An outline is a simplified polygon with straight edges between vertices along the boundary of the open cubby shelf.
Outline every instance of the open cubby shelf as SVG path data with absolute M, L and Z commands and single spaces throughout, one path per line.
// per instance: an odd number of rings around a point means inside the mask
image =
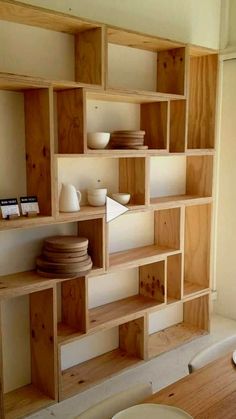
M 117 325 L 122 322 L 122 318 L 130 316 L 136 316 L 148 311 L 151 309 L 155 309 L 164 302 L 159 302 L 152 298 L 140 295 L 136 295 L 101 306 L 94 308 L 89 310 L 89 320 L 88 329 L 89 331 L 98 330 L 103 327 L 112 327 L 109 325 Z
M 169 327 L 165 329 L 149 335 L 148 344 L 148 358 L 150 359 L 164 352 L 171 350 L 196 338 L 204 335 L 209 332 L 209 295 L 204 295 L 183 303 L 183 322 Z
M 43 278 L 33 271 L 0 276 L 0 302 L 2 306 L 11 302 L 12 298 L 23 297 L 29 300 L 29 330 L 31 377 L 17 389 L 3 394 L 3 388 L 9 387 L 4 373 L 6 347 L 2 351 L 1 340 L 4 346 L 5 323 L 1 319 L 0 358 L 0 419 L 18 419 L 82 391 L 111 376 L 203 335 L 209 331 L 210 269 L 211 224 L 214 183 L 216 94 L 218 62 L 216 51 L 109 26 L 77 17 L 7 0 L 0 0 L 1 21 L 9 22 L 9 32 L 14 31 L 16 45 L 14 59 L 9 56 L 13 51 L 3 45 L 9 68 L 0 68 L 0 103 L 3 121 L 6 121 L 7 151 L 1 155 L 1 178 L 7 181 L 0 185 L 0 198 L 28 195 L 37 195 L 41 215 L 7 220 L 0 219 L 0 231 L 30 228 L 65 223 L 74 223 L 76 234 L 89 238 L 89 252 L 93 261 L 93 269 L 81 277 L 54 279 Z M 126 130 L 145 130 L 146 150 L 88 149 L 87 132 Z M 112 224 L 106 223 L 106 207 L 91 207 L 86 202 L 86 190 L 95 186 L 108 187 L 108 195 L 117 192 L 131 193 L 128 213 Z M 63 357 L 71 344 L 83 348 L 86 342 L 99 338 L 100 333 L 113 333 L 116 344 L 93 354 L 94 358 L 77 358 L 69 369 Z M 82 193 L 81 210 L 74 213 L 59 213 L 59 192 L 61 182 L 73 183 Z M 157 324 L 154 332 L 149 336 L 148 325 L 154 318 L 183 307 L 183 321 L 161 330 Z M 22 42 L 29 27 L 39 36 L 35 52 L 44 67 L 37 67 L 32 56 L 32 66 L 29 71 Z M 92 300 L 89 280 L 103 283 L 118 274 L 117 295 L 104 295 Z M 40 40 L 42 32 L 54 42 L 55 48 L 46 63 L 45 58 L 50 42 L 43 49 Z M 7 165 L 13 158 L 18 160 L 15 166 L 17 178 L 13 179 Z M 122 276 L 125 269 L 131 290 L 120 288 L 127 278 Z M 56 54 L 59 61 L 57 66 L 50 66 L 50 60 Z M 22 64 L 20 75 L 14 66 L 18 61 Z M 144 78 L 142 66 L 144 62 L 148 73 Z M 120 232 L 124 237 L 123 243 L 117 236 Z M 178 168 L 181 172 L 180 183 L 177 173 Z M 144 235 L 139 235 L 142 226 Z M 17 111 L 11 104 L 16 103 Z M 7 96 L 9 106 L 5 106 Z M 124 68 L 127 78 L 123 77 Z
M 114 350 L 92 359 L 62 371 L 61 376 L 61 400 L 65 399 L 85 390 L 86 389 L 105 380 L 114 375 L 119 373 L 124 370 L 137 365 L 143 361 L 136 356 L 127 354 L 124 350 L 116 349 Z
M 32 384 L 30 384 L 15 390 L 8 393 L 4 394 L 5 416 L 7 419 L 22 418 L 32 413 L 47 407 L 56 402 L 52 399 L 44 394 Z
M 197 327 L 184 323 L 180 323 L 175 325 L 156 333 L 150 335 L 149 340 L 148 347 L 149 359 L 153 358 L 161 354 L 161 353 L 169 351 L 178 347 L 193 340 L 198 337 L 200 337 L 208 333 L 207 331 L 199 329 Z

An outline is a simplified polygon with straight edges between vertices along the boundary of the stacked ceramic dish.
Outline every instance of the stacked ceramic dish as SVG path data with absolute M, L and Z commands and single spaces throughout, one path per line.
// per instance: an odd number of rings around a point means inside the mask
M 106 203 L 107 189 L 105 188 L 97 188 L 93 189 L 88 189 L 87 192 L 88 201 L 89 205 L 94 206 L 104 206 Z
M 123 131 L 116 131 L 111 134 L 110 145 L 111 148 L 116 149 L 131 149 L 144 150 L 148 148 L 149 147 L 144 145 L 144 141 L 145 131 L 140 131 L 127 130 Z
M 84 275 L 92 268 L 92 262 L 91 258 L 88 254 L 88 240 L 89 239 L 75 236 L 54 236 L 46 239 L 43 246 L 42 255 L 36 259 L 37 271 L 41 276 L 52 278 L 69 278 Z

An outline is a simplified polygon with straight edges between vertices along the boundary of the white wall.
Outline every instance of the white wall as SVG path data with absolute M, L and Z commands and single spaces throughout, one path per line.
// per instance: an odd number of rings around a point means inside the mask
M 127 0 L 43 0 L 23 0 L 24 3 L 32 4 L 51 9 L 84 17 L 106 23 L 127 28 L 146 33 L 174 39 L 182 41 L 214 48 L 218 48 L 219 42 L 221 0 Z
M 228 44 L 236 46 L 236 27 L 235 23 L 236 19 L 236 1 L 234 0 L 228 0 L 230 1 L 229 6 L 229 19 L 228 38 Z

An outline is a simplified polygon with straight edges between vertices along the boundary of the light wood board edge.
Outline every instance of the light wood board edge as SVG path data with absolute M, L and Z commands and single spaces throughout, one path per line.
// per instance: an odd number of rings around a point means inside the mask
M 60 32 L 66 32 L 71 34 L 75 34 L 81 30 L 85 30 L 90 28 L 102 26 L 102 24 L 88 19 L 79 17 L 69 14 L 64 13 L 42 7 L 32 5 L 13 0 L 1 0 L 0 5 L 1 19 L 31 26 L 41 27 L 42 28 Z

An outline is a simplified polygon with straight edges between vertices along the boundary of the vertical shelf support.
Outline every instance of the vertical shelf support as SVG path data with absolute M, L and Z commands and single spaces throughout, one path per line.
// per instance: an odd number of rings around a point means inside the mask
M 55 287 L 40 291 L 30 294 L 30 309 L 31 331 L 31 367 L 32 383 L 45 394 L 51 398 L 57 401 L 57 356 L 56 307 L 56 288 Z

